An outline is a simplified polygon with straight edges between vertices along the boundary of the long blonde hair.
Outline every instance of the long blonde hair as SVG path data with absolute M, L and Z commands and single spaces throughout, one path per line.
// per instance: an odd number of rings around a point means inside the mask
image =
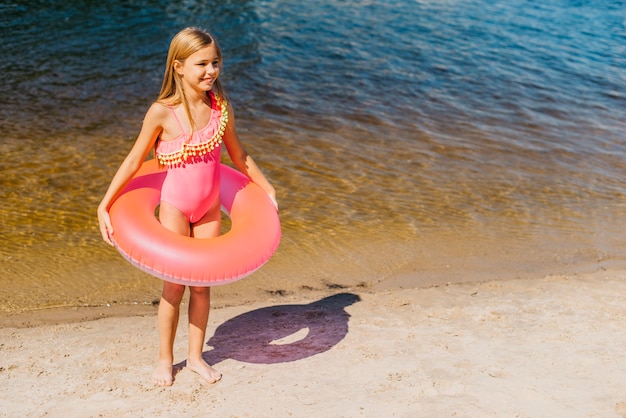
M 182 104 L 189 119 L 192 129 L 191 136 L 195 126 L 182 85 L 181 77 L 174 69 L 174 65 L 175 61 L 183 62 L 190 56 L 196 52 L 210 45 L 214 45 L 221 67 L 222 63 L 222 53 L 217 42 L 213 36 L 204 30 L 194 27 L 187 27 L 175 35 L 172 40 L 169 47 L 165 72 L 161 89 L 157 101 L 163 104 L 173 106 Z M 217 96 L 224 98 L 224 92 L 219 79 L 215 79 L 212 89 Z

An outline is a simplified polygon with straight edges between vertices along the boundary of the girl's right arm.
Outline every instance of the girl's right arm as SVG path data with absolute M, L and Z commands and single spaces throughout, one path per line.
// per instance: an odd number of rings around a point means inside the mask
M 131 150 L 124 160 L 114 176 L 97 210 L 100 231 L 103 239 L 110 245 L 113 245 L 112 236 L 114 232 L 108 212 L 115 198 L 137 172 L 153 147 L 156 140 L 162 132 L 163 120 L 168 116 L 167 108 L 161 105 L 155 103 L 150 108 L 146 114 L 141 130 Z

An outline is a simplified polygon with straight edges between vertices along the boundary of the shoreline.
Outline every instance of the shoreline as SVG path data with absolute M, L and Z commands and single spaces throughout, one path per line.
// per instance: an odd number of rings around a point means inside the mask
M 594 233 L 582 241 L 573 236 L 554 238 L 546 229 L 542 240 L 519 240 L 504 234 L 487 239 L 477 235 L 468 241 L 472 234 L 469 230 L 451 237 L 437 233 L 423 234 L 419 240 L 407 242 L 391 234 L 368 240 L 369 233 L 339 237 L 333 246 L 313 235 L 307 245 L 297 241 L 304 235 L 285 227 L 283 242 L 275 255 L 261 269 L 245 279 L 214 288 L 213 306 L 233 306 L 264 300 L 275 295 L 307 295 L 310 291 L 331 292 L 337 289 L 355 287 L 376 289 L 392 287 L 404 288 L 518 278 L 535 278 L 555 274 L 579 274 L 605 269 L 626 269 L 625 248 L 622 241 L 616 245 L 609 241 L 602 245 L 611 245 L 611 251 L 592 245 Z M 53 315 L 65 309 L 92 311 L 91 307 L 101 307 L 106 311 L 122 311 L 133 306 L 151 305 L 159 301 L 162 282 L 128 263 L 116 250 L 99 241 L 92 246 L 77 246 L 55 258 L 43 250 L 43 255 L 36 255 L 38 247 L 25 248 L 3 265 L 0 285 L 0 324 L 18 324 L 23 313 L 34 319 L 24 319 L 28 323 L 42 323 L 36 312 L 42 309 Z M 71 320 L 80 320 L 81 313 L 74 313 Z M 92 253 L 95 257 L 85 257 L 84 253 Z M 60 321 L 66 321 L 64 313 Z
M 296 290 L 288 287 L 284 289 L 262 291 L 253 287 L 249 289 L 241 282 L 229 285 L 238 289 L 233 292 L 221 290 L 222 286 L 214 287 L 211 310 L 242 307 L 257 303 L 279 303 L 284 300 L 296 298 L 304 299 L 321 298 L 343 291 L 355 291 L 374 294 L 381 291 L 395 291 L 409 289 L 423 289 L 443 287 L 453 285 L 469 285 L 490 282 L 504 282 L 512 280 L 534 280 L 557 276 L 577 277 L 581 275 L 592 275 L 605 273 L 626 271 L 626 265 L 622 269 L 620 263 L 618 268 L 608 269 L 597 264 L 577 266 L 576 272 L 545 274 L 539 273 L 499 278 L 495 273 L 473 273 L 462 280 L 450 280 L 450 271 L 443 270 L 424 272 L 413 272 L 398 274 L 369 285 L 359 285 L 355 286 L 332 284 L 325 289 L 313 288 Z M 118 318 L 156 315 L 158 306 L 158 296 L 150 303 L 108 303 L 100 305 L 46 307 L 39 309 L 27 310 L 15 313 L 0 314 L 0 327 L 19 328 L 29 328 L 49 325 L 70 324 L 109 318 Z M 188 293 L 186 293 L 182 307 L 186 309 Z M 243 290 L 249 290 L 251 294 L 241 297 Z M 422 279 L 415 278 L 423 275 Z
M 496 272 L 490 271 L 478 271 L 474 265 L 470 267 L 471 273 L 463 272 L 463 264 L 452 270 L 445 268 L 402 273 L 398 273 L 374 283 L 362 283 L 354 285 L 327 282 L 325 288 L 314 287 L 300 288 L 285 286 L 271 290 L 274 283 L 269 283 L 267 289 L 262 289 L 263 284 L 251 285 L 244 283 L 252 280 L 246 279 L 224 286 L 213 287 L 211 309 L 218 309 L 242 307 L 256 303 L 279 303 L 290 298 L 322 298 L 343 291 L 355 291 L 374 294 L 381 291 L 390 291 L 410 289 L 424 289 L 455 285 L 469 285 L 490 282 L 504 282 L 512 280 L 534 280 L 557 276 L 577 277 L 581 275 L 592 275 L 605 273 L 626 271 L 626 263 L 618 261 L 610 269 L 599 263 L 590 263 L 577 265 L 563 272 L 539 272 L 505 276 L 498 268 Z M 0 327 L 27 328 L 49 325 L 68 324 L 110 318 L 118 318 L 151 315 L 156 315 L 159 297 L 156 293 L 151 301 L 127 303 L 104 303 L 100 305 L 57 306 L 23 310 L 18 312 L 0 313 Z M 183 300 L 183 308 L 187 304 L 188 292 Z
M 187 416 L 225 415 L 230 416 L 426 416 L 605 416 L 626 417 L 626 333 L 622 332 L 626 317 L 626 271 L 601 271 L 589 274 L 455 284 L 422 288 L 377 290 L 361 289 L 339 289 L 332 295 L 290 295 L 241 306 L 222 307 L 211 311 L 205 356 L 225 377 L 215 385 L 203 385 L 197 376 L 184 368 L 186 317 L 183 313 L 174 352 L 181 369 L 172 388 L 153 387 L 150 380 L 157 347 L 156 319 L 151 315 L 116 317 L 32 327 L 0 329 L 0 416 L 104 416 L 135 415 L 168 416 L 175 414 Z

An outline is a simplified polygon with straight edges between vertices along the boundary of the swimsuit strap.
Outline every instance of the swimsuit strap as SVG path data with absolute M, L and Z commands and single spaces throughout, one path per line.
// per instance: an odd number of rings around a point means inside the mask
M 190 143 L 191 137 L 183 143 L 180 149 L 166 153 L 162 152 L 157 152 L 157 158 L 160 164 L 166 166 L 177 166 L 185 163 L 189 157 L 201 156 L 212 151 L 221 145 L 228 121 L 228 105 L 226 100 L 214 95 L 215 105 L 214 110 L 219 109 L 219 120 L 215 130 L 210 138 L 201 137 L 206 141 L 193 144 Z M 181 131 L 184 131 L 180 122 L 171 106 L 167 106 L 170 108 L 179 124 Z M 208 124 L 201 132 L 208 128 Z M 209 124 L 213 119 L 213 115 Z
M 180 121 L 175 112 L 173 107 L 171 105 L 167 105 L 174 117 L 180 129 L 182 134 L 184 135 L 186 132 L 185 132 L 181 122 Z

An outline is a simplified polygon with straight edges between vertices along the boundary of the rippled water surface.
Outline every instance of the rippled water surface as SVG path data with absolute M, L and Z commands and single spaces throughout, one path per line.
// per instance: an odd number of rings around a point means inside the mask
M 237 303 L 272 295 L 348 286 L 368 286 L 410 273 L 410 285 L 517 277 L 623 266 L 625 261 L 626 167 L 626 54 L 625 3 L 621 1 L 503 1 L 493 4 L 476 0 L 355 2 L 347 1 L 195 1 L 154 1 L 0 2 L 2 49 L 0 88 L 1 153 L 0 204 L 0 308 L 4 314 L 56 306 L 149 303 L 159 296 L 160 282 L 134 269 L 100 240 L 94 211 L 117 167 L 132 145 L 145 111 L 159 92 L 168 42 L 179 29 L 194 24 L 215 33 L 226 57 L 222 77 L 236 111 L 238 130 L 246 146 L 278 190 L 284 239 L 274 258 L 253 277 L 216 289 L 215 303 Z

